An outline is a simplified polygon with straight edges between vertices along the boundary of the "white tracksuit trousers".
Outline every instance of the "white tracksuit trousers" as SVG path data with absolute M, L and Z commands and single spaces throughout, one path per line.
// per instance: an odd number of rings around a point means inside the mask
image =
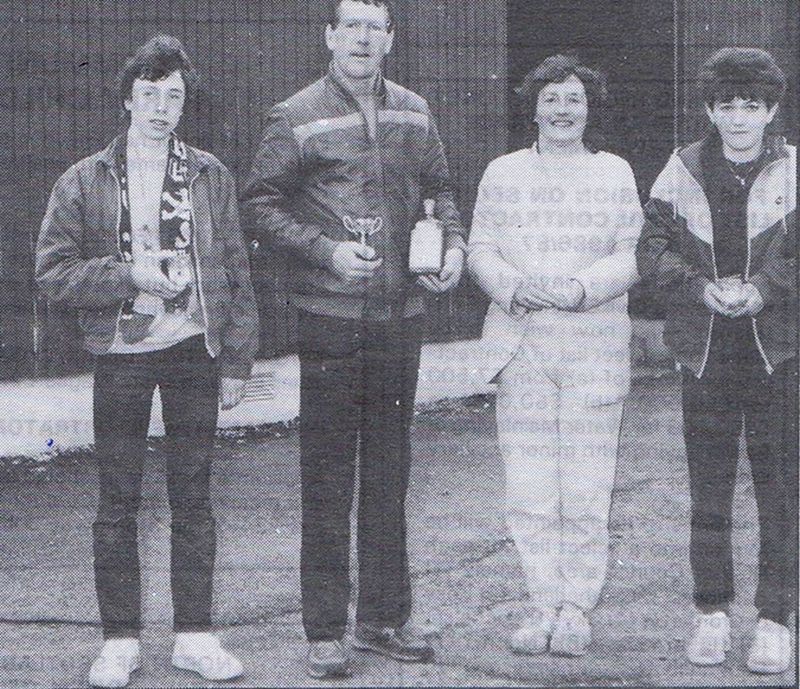
M 541 350 L 524 345 L 500 375 L 497 402 L 498 436 L 506 473 L 506 518 L 526 575 L 532 606 L 543 609 L 556 608 L 568 601 L 587 612 L 597 605 L 606 576 L 609 541 L 608 525 L 623 410 L 622 395 L 610 395 L 603 401 L 591 393 L 597 390 L 602 368 L 587 367 L 586 362 L 559 355 L 559 347 L 553 347 L 543 362 Z

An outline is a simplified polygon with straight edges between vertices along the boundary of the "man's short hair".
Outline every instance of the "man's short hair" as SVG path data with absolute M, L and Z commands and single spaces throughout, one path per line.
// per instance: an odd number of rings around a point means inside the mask
M 588 109 L 587 126 L 584 141 L 594 147 L 599 146 L 602 137 L 601 132 L 606 119 L 605 108 L 608 98 L 605 74 L 583 64 L 578 56 L 558 54 L 548 57 L 528 73 L 520 86 L 515 90 L 525 102 L 524 114 L 531 123 L 536 113 L 539 94 L 548 83 L 561 83 L 573 75 L 580 79 L 586 92 Z
M 160 80 L 179 70 L 184 82 L 187 102 L 193 97 L 198 81 L 197 73 L 188 57 L 180 40 L 172 36 L 166 35 L 156 35 L 143 45 L 139 47 L 135 54 L 128 60 L 118 75 L 118 82 L 119 94 L 122 104 L 131 98 L 133 84 L 136 79 L 142 79 L 152 81 Z
M 391 0 L 353 0 L 366 5 L 372 5 L 378 7 L 383 7 L 386 9 L 388 18 L 387 27 L 389 31 L 392 31 L 395 25 L 395 20 L 393 8 L 393 4 Z M 336 28 L 339 22 L 340 10 L 340 6 L 344 0 L 329 0 L 329 18 L 328 23 L 332 28 Z
M 780 102 L 786 90 L 787 82 L 786 75 L 776 62 L 771 54 L 761 48 L 724 47 L 715 53 L 701 66 L 699 77 L 703 101 L 711 107 L 717 102 L 729 102 L 736 97 L 754 101 L 763 100 L 769 108 Z

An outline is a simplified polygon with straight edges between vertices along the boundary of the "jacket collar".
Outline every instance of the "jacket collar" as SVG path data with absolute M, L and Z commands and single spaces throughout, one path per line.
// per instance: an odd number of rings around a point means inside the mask
M 334 69 L 333 62 L 330 62 L 325 80 L 326 84 L 335 95 L 352 106 L 358 107 L 356 100 L 352 94 L 347 89 L 337 76 Z M 387 91 L 386 80 L 381 72 L 376 79 L 375 88 L 375 94 L 378 98 L 379 105 L 384 105 L 386 101 Z
M 706 137 L 680 150 L 678 154 L 688 171 L 697 181 L 703 189 L 708 188 L 703 170 L 703 163 L 715 148 L 722 148 L 722 139 L 715 127 Z M 766 135 L 764 142 L 765 148 L 759 163 L 759 174 L 769 165 L 774 162 L 789 157 L 789 152 L 787 148 L 785 138 L 779 135 Z
M 123 132 L 113 139 L 101 153 L 98 160 L 98 164 L 112 170 L 118 170 L 119 164 L 127 153 L 127 132 Z M 197 174 L 204 171 L 208 168 L 208 164 L 200 159 L 196 151 L 193 147 L 187 145 L 187 160 L 188 176 L 190 180 Z

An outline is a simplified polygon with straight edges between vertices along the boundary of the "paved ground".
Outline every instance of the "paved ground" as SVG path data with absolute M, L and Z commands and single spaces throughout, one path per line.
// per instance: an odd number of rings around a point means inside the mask
M 54 452 L 72 451 L 90 446 L 93 441 L 92 406 L 92 374 L 62 378 L 0 382 L 0 456 L 20 456 L 35 457 Z M 299 358 L 293 355 L 280 358 L 256 361 L 245 401 L 232 410 L 221 412 L 219 420 L 219 428 L 249 427 L 295 419 L 299 412 Z M 444 343 L 428 343 L 422 346 L 417 402 L 425 403 L 451 398 L 461 398 L 491 392 L 494 388 L 485 382 L 487 377 L 483 368 L 485 356 L 477 339 Z M 631 349 L 635 371 L 671 366 L 672 359 L 662 342 L 663 322 L 634 319 Z M 164 435 L 157 391 L 149 430 L 153 436 Z M 269 404 L 263 404 L 263 397 L 272 395 Z
M 795 683 L 794 671 L 780 678 L 759 678 L 746 673 L 743 664 L 755 613 L 751 604 L 754 588 L 756 531 L 754 500 L 745 461 L 736 497 L 735 544 L 739 598 L 734 608 L 734 648 L 725 667 L 699 671 L 683 660 L 682 649 L 691 615 L 689 604 L 687 480 L 680 434 L 676 376 L 638 379 L 628 405 L 612 521 L 612 564 L 603 602 L 594 615 L 595 643 L 583 660 L 513 657 L 505 648 L 505 638 L 519 619 L 524 601 L 522 575 L 501 519 L 502 475 L 490 397 L 437 405 L 421 411 L 414 434 L 415 461 L 409 507 L 415 592 L 415 622 L 437 635 L 438 659 L 433 666 L 411 667 L 369 656 L 356 656 L 357 677 L 343 686 L 728 686 L 789 686 Z M 0 462 L 3 512 L 0 516 L 0 687 L 85 687 L 86 672 L 100 640 L 92 581 L 90 527 L 96 503 L 96 476 L 90 454 Z M 291 428 L 240 434 L 229 432 L 219 441 L 215 472 L 215 497 L 219 539 L 216 612 L 225 642 L 243 658 L 249 674 L 234 686 L 303 686 L 314 684 L 303 675 L 304 650 L 298 603 L 299 519 L 297 437 Z M 152 687 L 203 686 L 192 675 L 169 669 L 168 513 L 158 448 L 153 447 L 140 522 L 140 547 L 144 566 L 145 666 L 131 686 Z

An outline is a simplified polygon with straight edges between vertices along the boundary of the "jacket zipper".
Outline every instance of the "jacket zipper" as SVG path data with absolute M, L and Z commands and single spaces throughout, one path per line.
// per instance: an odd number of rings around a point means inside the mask
M 369 115 L 356 98 L 348 94 L 355 104 L 362 118 L 364 126 L 364 130 L 372 155 L 380 157 L 379 137 L 380 127 L 380 117 L 381 105 L 376 97 L 375 101 L 374 122 L 375 127 L 374 138 L 370 130 L 370 126 Z M 362 313 L 366 311 L 367 307 L 371 300 L 370 288 L 368 283 L 364 299 L 364 304 Z M 383 167 L 382 160 L 380 160 L 380 172 L 382 188 L 385 188 L 383 177 Z M 384 294 L 386 291 L 386 283 L 387 277 L 385 272 L 382 282 Z M 388 246 L 388 238 L 384 235 L 384 244 Z
M 774 372 L 774 368 L 768 358 L 762 344 L 757 327 L 757 318 L 753 317 L 753 328 L 756 342 L 760 352 L 766 364 L 767 370 L 771 376 Z M 781 217 L 781 221 L 784 233 L 784 235 L 788 235 L 788 227 L 786 221 L 786 216 L 784 212 Z M 784 190 L 784 198 L 788 198 L 789 190 Z M 748 271 L 749 269 L 749 254 L 748 256 Z M 749 240 L 748 242 L 748 252 L 749 250 Z
M 386 182 L 385 179 L 384 160 L 382 155 L 383 147 L 381 144 L 380 135 L 381 124 L 380 113 L 385 103 L 376 99 L 375 123 L 374 154 L 377 158 L 379 169 L 379 174 L 381 189 L 381 208 L 383 208 L 383 201 L 385 197 Z M 382 284 L 383 300 L 390 293 L 388 288 L 390 279 L 389 266 L 384 267 Z M 389 234 L 389 226 L 384 217 L 384 260 L 390 249 L 391 237 Z M 394 314 L 391 313 L 392 306 L 390 306 L 390 319 L 394 318 Z
M 117 187 L 116 199 L 117 205 L 117 211 L 115 233 L 116 241 L 118 252 L 121 256 L 122 252 L 120 242 L 120 232 L 122 205 L 121 200 L 121 184 L 113 167 L 109 167 L 109 173 L 114 180 Z M 119 307 L 115 325 L 115 332 L 110 347 L 113 347 L 118 337 L 124 302 Z
M 209 344 L 208 334 L 210 327 L 203 291 L 201 265 L 199 247 L 197 237 L 197 225 L 195 221 L 194 202 L 194 185 L 200 174 L 199 170 L 191 180 L 189 184 L 189 201 L 192 217 L 192 230 L 193 258 L 197 275 L 197 284 L 198 296 L 204 321 L 204 341 L 206 349 L 211 358 L 216 358 Z
M 764 362 L 768 374 L 773 375 L 774 369 L 764 349 L 758 330 L 757 323 L 757 318 L 753 316 L 751 319 L 752 328 L 756 344 L 760 354 Z M 748 224 L 747 259 L 745 273 L 745 282 L 749 281 L 751 264 L 751 239 L 749 229 L 749 221 Z M 775 161 L 764 168 L 759 174 L 749 192 L 748 197 L 753 193 L 753 189 L 760 178 L 765 175 L 766 171 L 778 161 Z M 748 198 L 747 207 L 749 210 L 750 202 Z M 785 215 L 783 221 L 785 226 Z
M 706 346 L 703 361 L 697 376 L 699 380 L 703 375 L 707 366 L 710 353 L 714 322 L 715 324 L 715 315 L 712 311 L 710 315 Z M 716 256 L 713 235 L 712 237 L 711 245 L 712 263 L 714 275 L 714 281 L 718 280 L 718 270 L 716 260 Z

